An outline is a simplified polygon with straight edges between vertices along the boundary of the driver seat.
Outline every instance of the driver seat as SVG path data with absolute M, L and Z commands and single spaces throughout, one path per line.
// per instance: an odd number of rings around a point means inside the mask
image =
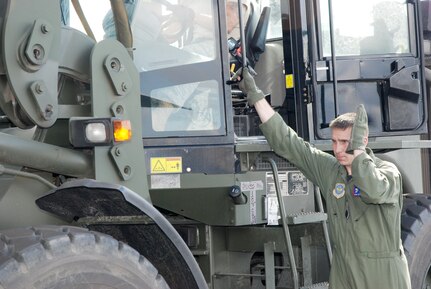
M 266 36 L 267 34 L 270 15 L 270 7 L 264 7 L 260 15 L 259 15 L 254 3 L 252 2 L 250 5 L 250 11 L 249 18 L 246 24 L 244 33 L 246 40 L 246 47 L 247 57 L 250 66 L 254 68 L 254 67 L 259 59 L 259 57 L 265 50 Z

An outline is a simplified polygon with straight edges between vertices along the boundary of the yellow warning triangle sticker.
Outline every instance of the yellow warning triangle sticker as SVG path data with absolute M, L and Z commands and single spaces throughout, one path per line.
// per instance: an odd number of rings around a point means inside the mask
M 152 171 L 157 172 L 162 172 L 166 171 L 166 170 L 160 160 L 157 160 L 156 164 L 153 166 Z
M 182 158 L 180 157 L 154 157 L 156 158 L 151 158 L 150 161 L 151 174 L 155 174 L 174 173 L 182 173 Z

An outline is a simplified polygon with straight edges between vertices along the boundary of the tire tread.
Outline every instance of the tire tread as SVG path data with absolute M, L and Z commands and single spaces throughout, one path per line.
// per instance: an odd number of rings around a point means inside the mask
M 40 265 L 40 262 L 46 262 L 50 259 L 54 259 L 77 255 L 83 255 L 96 252 L 102 254 L 108 252 L 125 261 L 129 264 L 133 264 L 153 280 L 154 288 L 169 288 L 162 276 L 158 273 L 156 268 L 144 257 L 140 255 L 137 251 L 126 244 L 118 241 L 108 235 L 83 228 L 68 226 L 41 226 L 10 230 L 0 231 L 0 289 L 12 289 L 11 284 L 28 272 Z

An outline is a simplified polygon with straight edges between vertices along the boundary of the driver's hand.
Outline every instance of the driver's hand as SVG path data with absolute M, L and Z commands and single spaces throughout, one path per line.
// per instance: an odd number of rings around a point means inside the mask
M 253 77 L 250 72 L 248 67 L 244 67 L 246 68 L 241 68 L 235 73 L 231 79 L 233 80 L 231 81 L 239 81 L 239 88 L 246 94 L 247 98 L 247 100 L 250 106 L 254 106 L 255 103 L 265 97 L 264 93 L 257 87 Z

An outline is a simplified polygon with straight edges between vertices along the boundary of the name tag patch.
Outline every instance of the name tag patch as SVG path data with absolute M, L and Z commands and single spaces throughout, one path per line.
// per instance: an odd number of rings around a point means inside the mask
M 359 197 L 361 194 L 361 192 L 359 188 L 355 186 L 354 185 L 353 196 Z

